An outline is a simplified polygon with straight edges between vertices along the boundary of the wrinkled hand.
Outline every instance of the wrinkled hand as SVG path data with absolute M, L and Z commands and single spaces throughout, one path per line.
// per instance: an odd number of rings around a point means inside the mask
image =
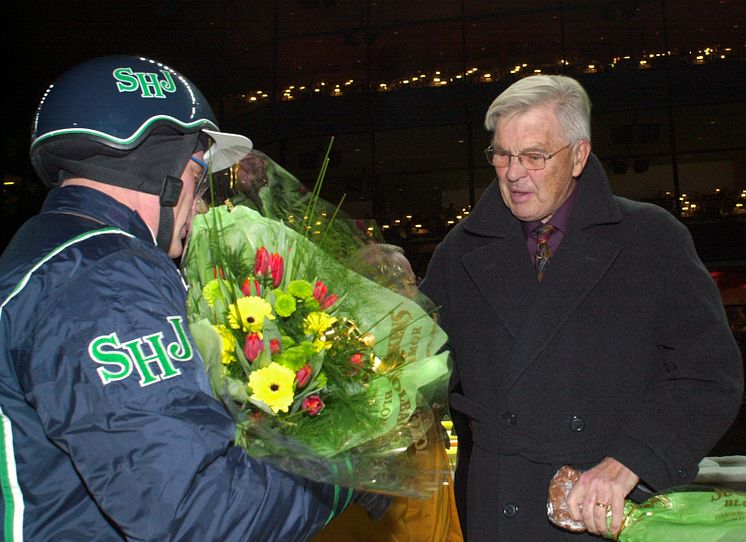
M 623 519 L 624 502 L 625 498 L 639 482 L 639 477 L 621 463 L 611 457 L 607 457 L 594 467 L 582 473 L 580 477 L 571 490 L 567 499 L 568 508 L 572 519 L 583 522 L 590 533 L 602 535 L 607 533 L 607 512 L 611 511 L 612 519 L 610 527 L 611 533 L 618 533 Z

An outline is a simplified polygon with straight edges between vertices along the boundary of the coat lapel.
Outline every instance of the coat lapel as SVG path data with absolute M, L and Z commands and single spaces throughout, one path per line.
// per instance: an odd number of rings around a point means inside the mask
M 546 347 L 571 314 L 601 280 L 619 254 L 620 248 L 616 243 L 594 230 L 594 226 L 619 223 L 621 216 L 602 166 L 595 156 L 591 155 L 577 186 L 578 194 L 574 204 L 568 230 L 557 253 L 551 262 L 541 285 L 537 285 L 535 273 L 527 253 L 525 240 L 519 223 L 503 204 L 496 182 L 491 185 L 481 198 L 467 222 L 466 229 L 470 232 L 486 238 L 483 246 L 464 255 L 462 261 L 466 272 L 515 341 L 506 351 L 510 351 L 505 374 L 510 376 L 499 387 L 506 391 Z
M 498 239 L 489 244 L 467 254 L 463 257 L 462 262 L 467 273 L 481 294 L 496 314 L 498 318 L 514 338 L 521 332 L 531 307 L 530 297 L 536 289 L 536 280 L 533 268 L 526 249 L 526 243 L 519 227 L 516 232 L 504 238 Z
M 526 369 L 548 345 L 554 336 L 589 293 L 593 290 L 609 269 L 619 253 L 619 248 L 615 243 L 580 232 L 572 236 L 567 236 L 550 264 L 536 295 L 527 320 L 518 334 L 507 369 L 507 374 L 511 375 L 508 382 L 503 383 L 507 391 Z M 587 250 L 592 246 L 593 251 Z
M 465 222 L 465 229 L 481 240 L 481 246 L 463 256 L 461 262 L 466 272 L 482 296 L 495 312 L 498 319 L 514 338 L 520 332 L 525 316 L 530 305 L 527 301 L 527 293 L 535 289 L 535 277 L 520 224 L 512 215 L 504 204 L 496 180 L 487 189 L 478 202 L 469 218 Z M 488 318 L 492 315 L 484 315 Z

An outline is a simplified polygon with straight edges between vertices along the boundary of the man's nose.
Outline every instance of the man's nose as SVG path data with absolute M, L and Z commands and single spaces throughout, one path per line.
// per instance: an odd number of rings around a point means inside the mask
M 512 182 L 516 181 L 526 175 L 527 169 L 523 165 L 517 156 L 511 156 L 509 164 L 506 171 L 506 176 L 507 180 Z

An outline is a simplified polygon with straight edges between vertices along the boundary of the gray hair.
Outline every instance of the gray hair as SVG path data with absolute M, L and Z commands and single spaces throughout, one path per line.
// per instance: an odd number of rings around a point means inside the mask
M 499 118 L 512 116 L 537 106 L 554 104 L 556 115 L 567 136 L 573 141 L 584 140 L 590 141 L 591 133 L 590 121 L 591 103 L 587 93 L 578 81 L 569 77 L 558 75 L 534 75 L 523 78 L 514 83 L 501 93 L 492 103 L 488 109 L 485 118 L 485 126 L 488 131 L 494 132 Z

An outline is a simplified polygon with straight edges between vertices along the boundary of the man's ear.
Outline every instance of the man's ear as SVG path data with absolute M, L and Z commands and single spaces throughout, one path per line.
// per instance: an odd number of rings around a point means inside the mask
M 572 152 L 573 167 L 572 174 L 573 177 L 579 177 L 584 169 L 591 151 L 591 145 L 590 141 L 584 140 L 580 140 L 573 145 Z

